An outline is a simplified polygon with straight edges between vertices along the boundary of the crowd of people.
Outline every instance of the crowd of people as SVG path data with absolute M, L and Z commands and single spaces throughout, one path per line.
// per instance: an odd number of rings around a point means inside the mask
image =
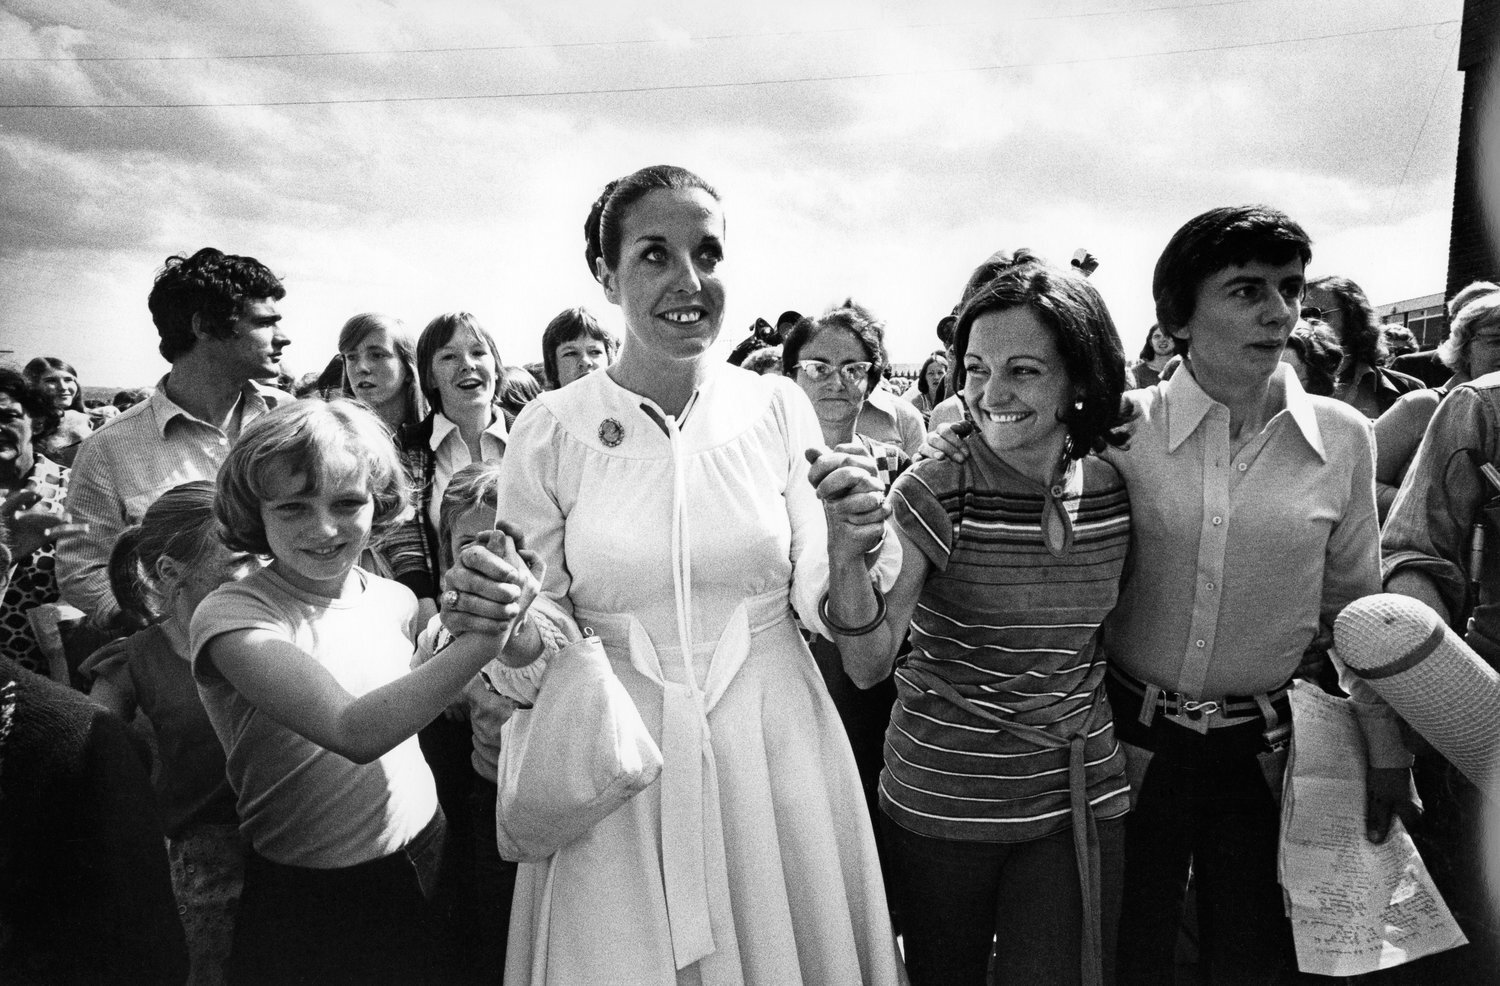
M 1276 866 L 1293 678 L 1348 700 L 1365 736 L 1369 840 L 1382 842 L 1397 816 L 1410 828 L 1471 943 L 1395 971 L 1381 982 L 1486 982 L 1500 974 L 1491 908 L 1479 880 L 1481 796 L 1331 651 L 1331 623 L 1347 603 L 1387 588 L 1433 605 L 1489 661 L 1500 661 L 1500 565 L 1484 534 L 1500 517 L 1500 286 L 1481 282 L 1453 298 L 1445 343 L 1392 368 L 1392 332 L 1348 277 L 1308 278 L 1313 241 L 1293 219 L 1265 205 L 1214 209 L 1186 222 L 1163 248 L 1152 282 L 1158 320 L 1131 361 L 1086 263 L 1054 265 L 1024 249 L 998 251 L 970 273 L 909 389 L 893 384 L 883 321 L 856 300 L 756 325 L 727 362 L 713 354 L 725 310 L 725 217 L 715 188 L 684 168 L 655 166 L 612 181 L 588 209 L 583 259 L 626 330 L 619 340 L 584 307 L 567 307 L 540 332 L 541 360 L 516 367 L 472 313 L 438 314 L 418 334 L 380 312 L 350 317 L 325 371 L 284 380 L 283 283 L 260 261 L 210 248 L 166 260 L 148 297 L 168 373 L 109 416 L 84 407 L 77 372 L 52 355 L 0 371 L 0 516 L 6 580 L 0 622 L 0 974 L 5 983 L 216 983 L 797 984 L 1172 983 L 1188 963 L 1205 983 L 1301 982 Z M 504 859 L 496 840 L 503 767 L 510 724 L 542 711 L 550 671 L 597 645 L 661 756 L 660 777 L 546 858 Z

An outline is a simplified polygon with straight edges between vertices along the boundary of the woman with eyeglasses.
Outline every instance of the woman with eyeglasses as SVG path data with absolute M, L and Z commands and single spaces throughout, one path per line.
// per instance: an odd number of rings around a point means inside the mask
M 797 382 L 814 406 L 827 448 L 836 449 L 852 444 L 875 461 L 882 494 L 887 492 L 896 478 L 911 462 L 900 446 L 856 434 L 855 427 L 869 393 L 877 385 L 888 362 L 883 339 L 883 323 L 868 310 L 849 299 L 818 316 L 801 318 L 785 336 L 782 353 L 782 373 Z M 895 685 L 890 674 L 869 688 L 859 688 L 844 670 L 838 647 L 825 636 L 810 635 L 809 645 L 841 719 L 855 757 L 885 871 L 890 872 L 879 827 L 878 780 L 884 761 L 884 740 L 895 698 Z

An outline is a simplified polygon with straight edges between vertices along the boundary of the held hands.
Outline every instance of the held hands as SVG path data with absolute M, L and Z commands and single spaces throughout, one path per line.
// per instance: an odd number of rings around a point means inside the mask
M 963 439 L 974 431 L 973 421 L 965 420 L 941 425 L 934 431 L 929 433 L 923 443 L 913 457 L 913 463 L 926 459 L 949 460 L 959 463 L 965 462 L 969 454 L 963 446 Z
M 823 502 L 827 519 L 829 553 L 831 557 L 860 558 L 879 547 L 884 535 L 884 523 L 890 513 L 876 475 L 874 462 L 860 445 L 850 442 L 834 449 L 808 448 L 805 453 L 810 466 L 808 479 Z
M 88 524 L 72 523 L 70 515 L 64 512 L 59 504 L 45 499 L 33 486 L 28 485 L 15 490 L 0 503 L 0 515 L 10 532 L 10 548 L 16 558 L 23 558 L 52 543 L 65 534 L 88 532 Z
M 524 548 L 524 536 L 512 525 L 501 520 L 495 530 L 484 532 L 463 550 L 444 578 L 447 589 L 441 597 L 443 625 L 454 635 L 470 632 L 501 636 L 522 617 L 539 591 L 543 564 L 536 554 Z

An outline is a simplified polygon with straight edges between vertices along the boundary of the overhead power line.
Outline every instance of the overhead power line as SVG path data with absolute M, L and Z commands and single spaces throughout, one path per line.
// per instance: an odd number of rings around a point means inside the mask
M 297 59 L 394 55 L 414 55 L 621 47 L 834 35 L 891 30 L 903 31 L 975 26 L 994 22 L 965 21 L 961 22 L 934 22 L 889 26 L 836 28 L 689 36 L 681 39 L 655 38 L 493 45 L 471 45 L 434 47 L 207 54 L 122 55 L 0 56 L 0 62 L 151 62 Z M 1056 21 L 1243 5 L 1265 0 L 1213 0 L 1209 2 L 1157 6 L 1148 8 L 1119 9 L 1005 18 L 1007 24 Z
M 1082 58 L 871 72 L 736 81 L 510 92 L 242 101 L 150 103 L 88 103 L 0 104 L 0 110 L 160 109 L 211 108 L 281 108 L 314 106 L 527 99 L 726 89 L 948 75 L 1113 62 L 1260 48 L 1382 34 L 1459 24 L 1456 18 L 1389 27 L 1289 38 Z

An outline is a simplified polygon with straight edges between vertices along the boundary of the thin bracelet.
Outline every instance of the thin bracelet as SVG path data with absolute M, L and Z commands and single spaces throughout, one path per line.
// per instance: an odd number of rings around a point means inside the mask
M 877 601 L 877 610 L 873 619 L 865 625 L 853 628 L 847 628 L 834 621 L 829 612 L 829 593 L 825 590 L 819 602 L 818 612 L 825 625 L 832 631 L 840 636 L 853 637 L 866 635 L 874 631 L 885 619 L 887 612 L 887 606 L 885 598 L 879 587 L 872 580 L 871 587 Z

